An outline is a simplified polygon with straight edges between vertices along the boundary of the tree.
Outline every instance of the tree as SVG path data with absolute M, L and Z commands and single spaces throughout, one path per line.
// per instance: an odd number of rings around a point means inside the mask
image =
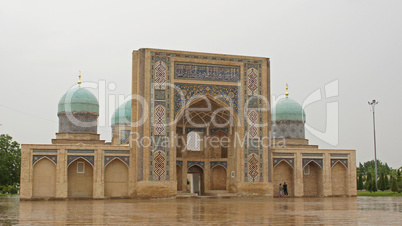
M 3 186 L 13 185 L 14 186 L 20 182 L 20 174 L 21 156 L 21 152 L 20 145 L 16 141 L 12 141 L 12 137 L 6 134 L 1 134 L 0 137 L 0 185 Z
M 378 191 L 375 181 L 375 179 L 372 179 L 371 182 L 372 186 L 371 184 L 371 191 L 375 192 Z
M 385 190 L 389 190 L 390 188 L 390 184 L 388 179 L 388 175 L 385 175 L 384 179 L 385 189 Z
M 396 192 L 398 192 L 398 187 L 397 186 L 396 179 L 391 176 L 392 181 L 391 190 L 392 191 L 395 193 Z
M 359 175 L 357 186 L 358 191 L 359 190 L 363 190 L 364 188 L 362 174 L 361 172 Z
M 365 189 L 370 191 L 371 185 L 371 174 L 368 170 L 367 175 L 365 185 L 364 184 Z
M 385 174 L 381 173 L 378 181 L 378 189 L 382 191 L 386 190 L 385 189 L 384 179 L 384 175 Z

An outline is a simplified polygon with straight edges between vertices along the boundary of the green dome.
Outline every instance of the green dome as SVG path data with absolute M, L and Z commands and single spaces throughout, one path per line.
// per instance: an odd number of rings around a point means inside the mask
M 91 93 L 91 92 L 84 88 L 77 86 L 76 86 L 63 95 L 58 104 L 58 113 L 67 112 L 85 112 L 94 113 L 98 115 L 99 115 L 99 104 L 97 99 L 94 94 Z
M 272 118 L 272 121 L 284 121 L 282 120 L 291 121 L 301 121 L 305 122 L 306 118 L 306 116 L 304 110 L 303 110 L 301 105 L 295 101 L 289 98 L 285 98 L 278 101 L 275 106 L 272 110 L 271 114 Z
M 130 99 L 126 101 L 118 107 L 112 116 L 111 121 L 112 126 L 115 124 L 130 124 L 131 122 L 131 99 Z

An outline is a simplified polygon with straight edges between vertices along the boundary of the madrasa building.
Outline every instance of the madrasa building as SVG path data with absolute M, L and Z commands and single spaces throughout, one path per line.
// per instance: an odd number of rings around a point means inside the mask
M 89 91 L 78 84 L 66 92 L 58 104 L 59 130 L 49 144 L 22 144 L 20 196 L 22 200 L 40 199 L 113 198 L 149 198 L 201 196 L 234 197 L 254 196 L 275 197 L 279 195 L 279 185 L 286 182 L 289 196 L 300 197 L 356 196 L 356 150 L 319 149 L 317 145 L 311 145 L 305 137 L 306 114 L 300 105 L 288 95 L 270 107 L 270 62 L 269 58 L 150 49 L 139 49 L 132 53 L 132 98 L 121 105 L 112 116 L 112 142 L 105 142 L 97 132 L 97 121 L 99 114 L 99 104 L 97 98 Z

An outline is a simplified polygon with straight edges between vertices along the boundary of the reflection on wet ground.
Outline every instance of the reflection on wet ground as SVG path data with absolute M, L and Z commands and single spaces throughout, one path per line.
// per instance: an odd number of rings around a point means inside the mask
M 263 224 L 381 224 L 385 225 L 395 224 L 399 225 L 402 221 L 402 198 L 394 197 L 320 198 L 277 198 L 273 199 L 267 198 L 209 199 L 137 200 L 130 199 L 116 200 L 81 200 L 59 201 L 24 201 L 20 202 L 18 196 L 0 197 L 0 224 L 123 224 L 143 223 L 150 224 Z

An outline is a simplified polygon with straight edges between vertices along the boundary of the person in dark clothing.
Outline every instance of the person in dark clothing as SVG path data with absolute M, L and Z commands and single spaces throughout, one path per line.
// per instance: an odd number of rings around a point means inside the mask
M 285 181 L 283 185 L 284 195 L 287 196 L 288 196 L 288 194 L 287 185 Z

